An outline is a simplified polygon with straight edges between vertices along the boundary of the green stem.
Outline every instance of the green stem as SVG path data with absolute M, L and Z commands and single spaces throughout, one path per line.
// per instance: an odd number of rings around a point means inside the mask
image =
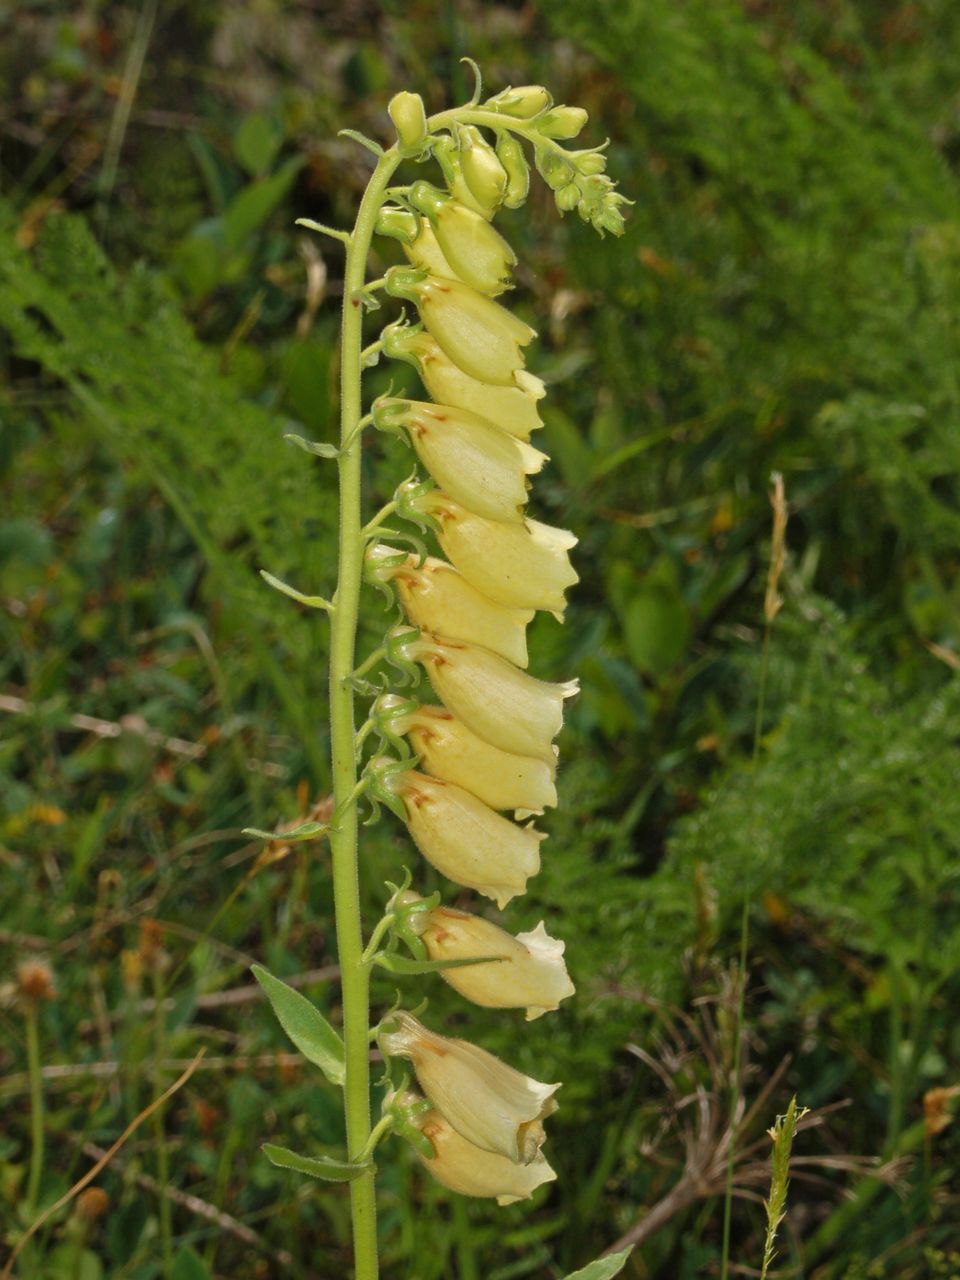
M 26 1204 L 31 1218 L 38 1201 L 44 1157 L 44 1114 L 38 1029 L 37 1006 L 33 1000 L 26 1000 L 25 1007 L 27 1052 L 31 1103 L 31 1155 L 26 1197 Z
M 357 785 L 355 741 L 354 689 L 349 681 L 354 665 L 364 543 L 361 533 L 361 449 L 356 430 L 361 419 L 361 362 L 363 309 L 360 300 L 375 221 L 391 177 L 401 159 L 393 149 L 380 157 L 362 200 L 346 254 L 341 339 L 341 450 L 338 460 L 340 486 L 338 580 L 331 630 L 330 671 L 330 706 L 334 808 L 340 810 Z M 344 1091 L 348 1154 L 354 1160 L 363 1152 L 370 1138 L 369 1021 L 369 969 L 364 963 L 357 852 L 357 811 L 355 805 L 346 807 L 336 830 L 330 836 L 339 963 L 341 968 L 345 1073 Z M 378 1268 L 374 1174 L 372 1170 L 350 1182 L 356 1280 L 377 1280 Z

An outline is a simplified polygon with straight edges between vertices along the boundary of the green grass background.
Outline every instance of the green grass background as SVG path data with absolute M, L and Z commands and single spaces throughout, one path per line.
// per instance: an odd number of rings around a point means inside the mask
M 549 382 L 537 515 L 578 532 L 580 581 L 565 629 L 540 619 L 531 639 L 537 673 L 583 680 L 564 734 L 560 796 L 541 875 L 509 913 L 511 928 L 547 925 L 566 940 L 579 998 L 536 1024 L 466 1008 L 435 979 L 405 993 L 430 996 L 433 1024 L 475 1039 L 540 1078 L 566 1080 L 549 1147 L 561 1180 L 529 1205 L 451 1204 L 398 1144 L 382 1152 L 381 1227 L 385 1280 L 555 1280 L 658 1213 L 624 1273 L 634 1280 L 684 1280 L 720 1274 L 723 1140 L 730 1120 L 741 904 L 749 913 L 742 1152 L 736 1171 L 731 1262 L 748 1276 L 762 1258 L 768 1128 L 795 1092 L 817 1122 L 799 1133 L 779 1274 L 853 1280 L 960 1276 L 957 1125 L 929 1132 L 960 1078 L 960 748 L 960 506 L 960 95 L 960 8 L 945 0 L 548 0 L 528 4 L 30 1 L 0 15 L 0 1097 L 0 1249 L 20 1236 L 30 1143 L 24 1023 L 13 974 L 30 957 L 51 962 L 57 997 L 40 1009 L 47 1148 L 41 1203 L 53 1203 L 202 1045 L 209 1058 L 154 1125 L 143 1126 L 99 1179 L 110 1207 L 94 1224 L 61 1212 L 22 1255 L 28 1280 L 162 1277 L 160 1204 L 170 1206 L 177 1280 L 341 1277 L 350 1273 L 347 1197 L 269 1166 L 261 1141 L 332 1155 L 342 1149 L 338 1100 L 316 1071 L 295 1060 L 263 1001 L 245 992 L 253 960 L 291 978 L 334 1020 L 338 1017 L 326 850 L 311 844 L 252 874 L 258 849 L 239 832 L 303 815 L 327 788 L 324 622 L 266 589 L 258 568 L 322 594 L 333 585 L 334 474 L 282 441 L 284 431 L 334 438 L 339 248 L 295 229 L 297 215 L 349 226 L 371 164 L 341 127 L 387 138 L 386 102 L 400 87 L 420 91 L 434 111 L 470 93 L 461 55 L 478 59 L 490 89 L 537 81 L 591 113 L 585 145 L 610 137 L 609 169 L 635 203 L 624 239 L 600 241 L 535 187 L 527 207 L 497 221 L 521 258 L 514 306 L 541 331 L 529 364 Z M 391 817 L 364 835 L 361 885 L 371 922 L 403 863 L 433 885 Z M 772 470 L 783 473 L 790 512 L 782 610 L 763 644 Z M 364 464 L 371 511 L 412 465 L 397 443 L 371 442 Z M 376 595 L 366 601 L 361 643 L 373 648 L 385 620 Z M 370 393 L 413 380 L 400 366 L 369 375 Z M 380 977 L 375 999 L 387 1007 L 395 986 Z

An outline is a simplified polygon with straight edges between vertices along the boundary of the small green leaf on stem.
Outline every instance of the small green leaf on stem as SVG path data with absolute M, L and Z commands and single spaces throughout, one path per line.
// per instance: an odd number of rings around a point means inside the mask
M 620 1253 L 612 1253 L 604 1258 L 599 1258 L 577 1271 L 572 1271 L 563 1280 L 611 1280 L 612 1276 L 620 1275 L 620 1273 L 627 1264 L 627 1259 L 634 1250 L 634 1245 L 630 1244 L 626 1249 L 621 1249 Z
M 633 1250 L 632 1245 L 619 1252 L 595 1260 L 582 1269 L 568 1275 L 564 1280 L 609 1280 L 621 1272 Z
M 319 838 L 328 834 L 331 829 L 331 824 L 319 822 L 308 822 L 298 826 L 271 832 L 254 828 L 243 828 L 242 834 L 256 838 L 274 842 L 295 843 Z
M 334 611 L 334 605 L 323 597 L 311 595 L 305 595 L 268 572 L 260 569 L 260 576 L 272 587 L 297 602 L 312 608 L 318 608 L 330 612 Z
M 373 957 L 373 962 L 390 973 L 400 975 L 418 975 L 477 964 L 503 961 L 507 957 L 501 956 L 485 956 L 448 960 L 419 960 L 388 952 L 381 952 Z
M 358 143 L 373 154 L 379 158 L 384 155 L 384 150 L 379 144 L 362 133 L 352 129 L 343 129 L 338 132 L 338 136 L 346 137 Z
M 330 442 L 323 442 L 311 441 L 294 433 L 285 433 L 283 438 L 290 441 L 306 452 L 327 459 L 334 459 L 339 456 L 340 450 L 337 446 Z
M 323 234 L 347 244 L 350 244 L 350 233 L 326 225 L 309 218 L 299 218 L 295 220 L 295 225 Z
M 253 965 L 252 972 L 270 1001 L 273 1010 L 285 1032 L 304 1057 L 322 1070 L 330 1082 L 342 1086 L 345 1079 L 345 1059 L 343 1042 L 338 1034 L 317 1009 L 303 995 L 272 975 L 263 966 Z
M 357 1178 L 370 1168 L 370 1162 L 356 1164 L 324 1157 L 305 1157 L 286 1148 L 267 1143 L 262 1146 L 262 1151 L 274 1165 L 282 1168 L 291 1169 L 321 1180 L 335 1182 L 348 1182 Z

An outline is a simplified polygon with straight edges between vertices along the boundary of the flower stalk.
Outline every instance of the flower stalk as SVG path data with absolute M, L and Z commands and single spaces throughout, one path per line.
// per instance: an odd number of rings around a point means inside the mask
M 382 803 L 404 823 L 423 858 L 446 878 L 506 906 L 539 870 L 541 833 L 528 820 L 555 804 L 556 738 L 576 682 L 547 683 L 527 672 L 526 628 L 538 609 L 563 617 L 566 588 L 578 579 L 568 557 L 575 536 L 528 519 L 529 481 L 549 459 L 528 442 L 540 419 L 543 383 L 523 366 L 534 331 L 494 298 L 509 289 L 516 254 L 491 224 L 499 208 L 522 205 L 530 183 L 525 144 L 563 212 L 574 209 L 600 232 L 620 233 L 624 219 L 600 149 L 571 153 L 559 142 L 577 135 L 587 116 L 579 109 L 556 105 L 541 85 L 505 91 L 480 107 L 478 90 L 468 105 L 427 117 L 418 94 L 400 92 L 388 106 L 398 136 L 389 150 L 349 132 L 378 158 L 350 233 L 300 220 L 346 245 L 341 336 L 339 447 L 298 442 L 317 455 L 336 459 L 339 481 L 338 567 L 335 594 L 322 602 L 331 627 L 329 680 L 333 817 L 324 831 L 330 844 L 343 1017 L 342 1037 L 303 998 L 261 969 L 257 976 L 294 1044 L 344 1092 L 346 1159 L 312 1158 L 270 1147 L 276 1163 L 350 1185 L 356 1280 L 378 1280 L 374 1149 L 393 1133 L 406 1139 L 437 1180 L 454 1191 L 510 1203 L 556 1177 L 540 1151 L 558 1087 L 529 1078 L 473 1044 L 439 1035 L 402 1010 L 370 1026 L 370 976 L 375 967 L 406 976 L 439 972 L 459 994 L 481 1007 L 525 1011 L 528 1019 L 553 1011 L 574 989 L 563 960 L 563 944 L 543 927 L 514 935 L 482 917 L 442 907 L 439 892 L 424 899 L 404 882 L 365 941 L 360 909 L 357 802 L 365 791 L 376 816 Z M 363 524 L 360 450 L 365 426 L 406 440 L 431 478 L 408 481 Z M 366 580 L 400 603 L 407 620 L 358 664 L 356 642 L 361 587 Z M 433 401 L 383 395 L 364 413 L 362 374 L 383 355 L 412 364 Z M 368 682 L 385 661 L 409 686 L 424 667 L 441 705 L 425 705 Z M 363 344 L 363 315 L 380 306 L 379 292 L 416 306 L 419 321 L 393 320 L 373 343 Z M 368 283 L 367 259 L 375 232 L 399 240 L 409 262 Z M 376 1124 L 371 1121 L 370 1042 L 377 1038 L 392 1082 Z M 437 161 L 447 190 L 422 180 L 393 185 L 400 162 Z M 408 1094 L 391 1059 L 409 1059 L 425 1096 Z M 385 527 L 392 516 L 411 522 L 449 558 L 429 555 L 422 537 Z M 358 732 L 355 701 L 365 694 L 378 695 Z M 363 758 L 372 734 L 398 757 Z M 301 602 L 321 601 L 278 585 Z M 310 823 L 297 838 L 317 838 Z

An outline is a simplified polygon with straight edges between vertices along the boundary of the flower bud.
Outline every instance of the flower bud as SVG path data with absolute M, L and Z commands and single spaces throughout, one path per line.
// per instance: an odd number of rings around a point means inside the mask
M 426 632 L 412 646 L 418 659 L 426 668 L 435 691 L 446 707 L 480 738 L 503 751 L 519 755 L 534 756 L 553 768 L 557 756 L 552 741 L 562 726 L 564 701 L 579 691 L 577 680 L 558 683 L 541 681 L 520 670 L 499 656 L 473 645 L 442 641 Z
M 545 87 L 538 85 L 525 85 L 517 87 L 510 87 L 488 100 L 484 105 L 490 110 L 521 119 L 529 119 L 552 106 L 553 98 Z
M 435 490 L 414 499 L 414 508 L 434 517 L 439 525 L 438 538 L 445 553 L 463 576 L 482 593 L 504 605 L 550 611 L 561 619 L 566 605 L 564 591 L 579 579 L 570 561 L 569 551 L 578 541 L 572 533 L 528 518 L 521 522 L 511 524 L 482 518 L 441 492 Z
M 526 816 L 556 805 L 557 797 L 554 781 L 555 763 L 503 751 L 481 739 L 444 707 L 422 705 L 395 717 L 391 726 L 394 731 L 407 737 L 423 768 L 433 776 L 468 790 L 493 809 L 519 811 L 518 816 Z
M 493 217 L 498 206 L 490 206 L 479 201 L 474 195 L 466 181 L 463 172 L 461 151 L 453 138 L 448 135 L 440 135 L 434 139 L 432 146 L 433 153 L 438 162 L 451 195 L 456 199 L 488 220 Z
M 381 396 L 373 406 L 374 423 L 379 427 L 398 425 L 405 428 L 420 459 L 433 478 L 466 508 L 495 521 L 520 521 L 527 494 L 526 476 L 539 471 L 548 457 L 527 443 L 503 432 L 475 414 L 448 406 Z
M 576 171 L 573 164 L 564 156 L 553 150 L 541 146 L 536 149 L 535 154 L 537 167 L 542 177 L 551 189 L 557 190 L 570 184 L 576 178 Z
M 570 212 L 577 208 L 580 201 L 580 191 L 578 185 L 574 182 L 560 189 L 556 194 L 556 204 L 558 209 L 562 212 Z
M 392 581 L 408 619 L 412 624 L 457 640 L 469 640 L 495 652 L 521 667 L 527 667 L 526 627 L 534 616 L 532 610 L 517 610 L 493 602 L 473 587 L 448 562 L 429 556 L 419 565 L 416 556 L 405 556 L 382 544 L 374 544 L 365 551 L 368 573 L 380 582 Z
M 519 348 L 530 342 L 536 332 L 497 303 L 457 280 L 426 276 L 409 269 L 391 267 L 386 274 L 386 290 L 392 296 L 406 298 L 415 302 L 426 327 L 441 348 L 455 364 L 470 376 L 480 381 L 505 386 L 515 386 L 514 374 L 525 364 Z
M 543 137 L 566 140 L 575 138 L 581 131 L 589 119 L 588 114 L 583 108 L 562 105 L 551 109 L 537 119 L 536 129 Z
M 379 1039 L 384 1054 L 410 1059 L 423 1092 L 462 1138 L 485 1151 L 497 1153 L 516 1163 L 532 1165 L 546 1136 L 541 1122 L 558 1108 L 554 1095 L 561 1085 L 542 1083 L 524 1075 L 468 1041 L 444 1037 L 429 1030 L 405 1010 L 392 1015 Z
M 606 168 L 606 157 L 600 149 L 594 149 L 575 153 L 573 158 L 580 173 L 587 176 L 602 174 Z
M 519 439 L 528 440 L 531 432 L 543 426 L 536 404 L 545 394 L 543 381 L 524 370 L 517 371 L 515 386 L 492 386 L 471 377 L 451 361 L 428 332 L 417 326 L 399 324 L 388 326 L 382 335 L 383 349 L 388 358 L 404 359 L 415 367 L 431 397 L 437 402 L 473 412 Z
M 489 295 L 497 295 L 510 286 L 510 268 L 516 261 L 516 255 L 499 233 L 476 211 L 444 194 L 427 182 L 420 181 L 413 184 L 410 193 L 410 201 L 429 221 L 444 256 L 452 267 L 455 275 L 479 292 Z
M 479 956 L 497 956 L 497 961 L 442 970 L 441 975 L 451 986 L 472 1003 L 489 1008 L 526 1008 L 527 1021 L 532 1020 L 558 1008 L 560 1001 L 576 993 L 563 960 L 564 943 L 548 937 L 542 920 L 534 931 L 513 936 L 483 918 L 447 907 L 436 907 L 418 916 L 415 928 L 431 960 L 456 960 Z
M 414 155 L 422 152 L 427 136 L 427 128 L 425 106 L 419 94 L 403 91 L 394 96 L 388 104 L 388 113 L 396 128 L 398 139 L 398 150 L 405 155 Z
M 470 793 L 459 787 L 411 770 L 390 776 L 389 787 L 402 801 L 410 833 L 421 854 L 442 874 L 455 883 L 474 890 L 495 901 L 501 909 L 516 896 L 525 892 L 527 880 L 540 871 L 539 843 L 546 837 L 531 826 L 522 827 L 501 816 Z
M 490 220 L 503 202 L 509 176 L 494 150 L 475 126 L 465 126 L 459 130 L 460 145 L 459 150 L 461 171 L 465 183 L 483 215 Z
M 529 166 L 521 144 L 511 133 L 504 131 L 498 137 L 496 144 L 496 152 L 507 175 L 507 184 L 504 192 L 503 203 L 506 208 L 519 208 L 525 201 L 529 192 L 530 178 Z
M 442 1185 L 455 1193 L 480 1198 L 495 1198 L 500 1206 L 531 1198 L 536 1187 L 556 1180 L 556 1174 L 540 1151 L 529 1164 L 517 1163 L 502 1155 L 484 1150 L 463 1138 L 438 1110 L 433 1109 L 416 1117 L 414 1122 L 430 1143 L 433 1154 L 431 1158 L 419 1156 L 424 1168 Z
M 403 242 L 405 246 L 416 240 L 422 224 L 417 215 L 410 210 L 393 205 L 383 205 L 378 213 L 375 225 L 375 234 L 388 236 Z

